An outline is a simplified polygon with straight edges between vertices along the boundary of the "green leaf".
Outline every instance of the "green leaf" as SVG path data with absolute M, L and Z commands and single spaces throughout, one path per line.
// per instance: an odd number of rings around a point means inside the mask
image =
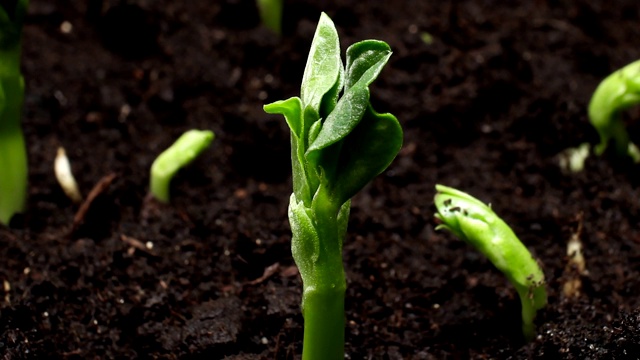
M 319 115 L 321 118 L 325 118 L 334 110 L 339 98 L 339 94 L 343 87 L 344 83 L 344 69 L 341 65 L 340 68 L 338 79 L 332 88 L 323 97 L 320 106 L 320 111 Z
M 339 204 L 347 201 L 366 185 L 370 181 L 386 169 L 397 155 L 402 145 L 403 137 L 402 129 L 397 119 L 392 114 L 378 114 L 369 106 L 363 119 L 360 123 L 342 144 L 338 164 L 333 178 L 328 179 L 329 185 L 329 191 Z
M 302 81 L 301 92 L 301 98 L 305 107 L 310 106 L 320 115 L 321 103 L 324 95 L 332 90 L 338 81 L 342 66 L 338 34 L 333 22 L 325 13 L 322 13 L 314 36 Z
M 365 87 L 354 87 L 349 90 L 338 102 L 334 110 L 326 119 L 318 135 L 308 148 L 307 153 L 323 149 L 341 140 L 345 137 L 357 126 L 365 112 L 369 102 L 369 90 Z
M 384 42 L 376 40 L 365 40 L 352 45 L 347 49 L 346 80 L 345 87 L 347 90 L 355 85 L 358 81 L 363 80 L 362 86 L 368 86 L 377 78 L 382 69 L 388 61 L 392 53 L 388 44 Z
M 293 259 L 298 267 L 303 280 L 313 276 L 313 272 L 314 264 L 318 259 L 320 252 L 320 241 L 317 231 L 314 226 L 311 216 L 308 212 L 309 210 L 302 201 L 298 201 L 295 194 L 291 194 L 288 211 L 288 215 L 293 237 L 292 240 L 292 251 Z
M 366 40 L 353 45 L 347 50 L 347 63 L 345 93 L 338 102 L 333 111 L 326 119 L 318 136 L 310 146 L 308 152 L 319 150 L 327 147 L 343 139 L 357 126 L 366 110 L 369 103 L 369 92 L 368 87 L 377 77 L 391 55 L 391 51 L 386 43 L 373 40 Z
M 263 106 L 264 111 L 269 114 L 279 114 L 284 116 L 287 123 L 293 134 L 298 138 L 300 138 L 302 133 L 302 125 L 303 121 L 302 116 L 302 103 L 300 98 L 296 97 L 293 97 L 286 100 L 280 100 Z
M 300 158 L 298 150 L 299 149 L 298 145 L 299 141 L 292 131 L 290 135 L 291 147 L 291 153 L 292 175 L 293 189 L 296 196 L 302 200 L 307 199 L 306 202 L 310 203 L 311 199 L 310 189 L 308 185 L 304 162 Z

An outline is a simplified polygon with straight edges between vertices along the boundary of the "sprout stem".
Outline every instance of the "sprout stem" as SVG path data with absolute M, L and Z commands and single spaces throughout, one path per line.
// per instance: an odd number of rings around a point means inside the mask
M 186 132 L 172 145 L 157 157 L 151 167 L 150 186 L 151 194 L 158 200 L 165 203 L 170 202 L 170 182 L 179 169 L 189 164 L 201 153 L 209 147 L 214 137 L 214 132 L 207 130 L 190 130 Z
M 598 155 L 603 154 L 612 139 L 616 153 L 620 156 L 630 156 L 634 162 L 640 162 L 640 151 L 630 140 L 621 115 L 622 111 L 632 106 L 640 104 L 640 60 L 637 60 L 612 73 L 600 83 L 594 92 L 589 104 L 588 112 L 590 121 L 599 134 L 601 142 L 593 150 Z
M 0 223 L 8 224 L 14 214 L 24 211 L 27 193 L 28 169 L 26 147 L 20 124 L 24 97 L 24 81 L 20 71 L 22 17 L 26 11 L 26 1 L 19 1 L 16 5 L 15 12 L 18 16 L 14 18 L 13 14 L 3 14 L 4 8 L 0 6 L 0 28 L 4 31 L 0 35 L 0 186 Z M 11 22 L 13 18 L 16 22 Z
M 522 306 L 522 329 L 525 339 L 529 341 L 533 339 L 535 335 L 534 319 L 537 311 L 547 304 L 547 295 L 545 287 L 544 274 L 537 262 L 505 222 L 495 214 L 491 208 L 475 198 L 461 191 L 441 185 L 436 185 L 437 193 L 435 197 L 435 203 L 438 212 L 435 216 L 443 222 L 435 229 L 446 229 L 473 246 L 487 257 L 509 280 L 514 286 L 519 295 Z

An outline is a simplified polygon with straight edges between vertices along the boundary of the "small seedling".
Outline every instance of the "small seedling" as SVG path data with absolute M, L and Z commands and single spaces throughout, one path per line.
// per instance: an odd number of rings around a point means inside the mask
M 588 143 L 583 143 L 576 147 L 566 149 L 557 155 L 558 164 L 563 173 L 568 174 L 576 173 L 581 172 L 584 168 L 586 160 L 589 157 L 591 145 Z
M 167 204 L 170 200 L 170 182 L 179 169 L 189 164 L 201 153 L 209 147 L 214 137 L 214 132 L 207 130 L 189 130 L 182 135 L 178 140 L 156 158 L 151 167 L 150 184 L 150 192 L 156 199 Z
M 530 341 L 535 335 L 534 319 L 537 311 L 545 306 L 547 302 L 547 296 L 543 272 L 537 262 L 507 224 L 493 212 L 491 208 L 472 196 L 458 190 L 441 185 L 436 185 L 437 193 L 434 200 L 437 210 L 435 217 L 444 222 L 437 226 L 435 230 L 446 229 L 473 246 L 487 257 L 509 280 L 514 286 L 520 297 L 522 308 L 522 330 L 525 338 Z
M 74 176 L 71 170 L 71 166 L 65 150 L 63 147 L 58 147 L 57 154 L 54 163 L 54 172 L 57 180 L 67 197 L 77 204 L 82 203 L 82 196 Z
M 256 1 L 262 22 L 266 27 L 274 32 L 279 35 L 281 35 L 282 28 L 281 23 L 282 21 L 283 3 L 284 0 L 258 0 Z
M 396 118 L 390 114 L 380 114 L 374 111 L 369 100 L 369 85 L 376 79 L 391 55 L 390 47 L 382 41 L 367 40 L 351 45 L 346 51 L 346 69 L 341 60 L 338 34 L 332 20 L 323 12 L 315 33 L 303 77 L 300 96 L 263 106 L 267 113 L 283 115 L 291 131 L 291 153 L 293 180 L 293 193 L 290 198 L 289 219 L 292 231 L 292 255 L 299 269 L 303 283 L 302 309 L 304 320 L 303 359 L 333 360 L 344 359 L 344 299 L 346 284 L 342 255 L 342 246 L 346 233 L 351 198 L 370 181 L 388 167 L 402 146 L 402 130 Z
M 20 64 L 22 27 L 28 4 L 28 0 L 10 0 L 0 2 L 0 223 L 8 224 L 13 215 L 23 211 L 26 203 L 28 172 L 27 156 L 24 138 L 20 125 L 24 95 L 24 80 L 20 71 Z
M 620 156 L 629 156 L 636 162 L 640 162 L 640 151 L 637 146 L 630 141 L 629 136 L 625 128 L 621 112 L 629 107 L 640 104 L 640 59 L 616 71 L 604 79 L 596 89 L 591 99 L 588 110 L 590 121 L 599 134 L 601 142 L 593 149 L 597 155 L 603 154 L 610 140 L 613 140 L 616 153 Z

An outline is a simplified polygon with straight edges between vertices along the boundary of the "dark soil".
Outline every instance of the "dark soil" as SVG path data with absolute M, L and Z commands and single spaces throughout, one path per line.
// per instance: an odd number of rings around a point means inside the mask
M 0 229 L 0 302 L 0 351 L 5 359 L 181 358 L 294 359 L 302 352 L 301 283 L 290 255 L 287 207 L 291 190 L 288 130 L 282 118 L 264 115 L 261 104 L 297 95 L 306 57 L 320 11 L 326 11 L 336 22 L 343 46 L 371 37 L 389 42 L 395 55 L 372 88 L 372 100 L 377 110 L 394 112 L 405 128 L 405 147 L 389 169 L 355 197 L 344 254 L 348 277 L 346 351 L 350 359 L 481 359 L 492 358 L 637 359 L 640 354 L 640 167 L 607 156 L 590 158 L 581 174 L 562 175 L 554 156 L 563 149 L 598 140 L 586 117 L 586 106 L 598 82 L 610 72 L 640 57 L 640 8 L 636 0 L 596 1 L 545 0 L 521 2 L 479 1 L 287 1 L 282 39 L 261 27 L 253 0 L 201 1 L 32 1 L 24 35 L 24 73 L 27 84 L 24 127 L 29 146 L 30 184 L 28 211 Z M 548 307 L 538 316 L 538 338 L 526 345 L 521 338 L 519 300 L 505 278 L 475 250 L 447 233 L 434 232 L 432 199 L 436 182 L 456 187 L 492 204 L 544 266 L 550 296 Z M 162 207 L 147 198 L 149 168 L 154 158 L 187 128 L 213 129 L 217 136 L 210 150 L 173 180 L 172 205 Z M 52 173 L 55 149 L 64 145 L 84 195 L 110 173 L 116 177 L 94 201 L 80 223 L 73 225 L 78 207 L 65 198 Z M 567 270 L 566 243 L 580 226 L 588 274 Z M 581 295 L 573 299 L 562 295 L 563 284 L 574 277 L 582 281 Z M 627 113 L 633 138 L 640 143 L 640 111 Z M 431 45 L 420 40 L 423 31 L 434 37 Z M 73 25 L 70 33 L 60 31 L 64 21 Z

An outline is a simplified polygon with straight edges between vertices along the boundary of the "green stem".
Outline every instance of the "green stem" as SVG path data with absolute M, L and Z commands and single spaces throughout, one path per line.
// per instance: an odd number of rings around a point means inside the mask
M 0 50 L 0 175 L 0 223 L 8 224 L 14 214 L 23 211 L 26 203 L 28 170 L 26 147 L 20 124 L 21 120 L 24 95 L 24 82 L 20 72 L 20 44 Z
M 345 331 L 344 308 L 344 301 L 346 286 L 344 282 L 337 284 L 333 287 L 329 286 L 323 286 L 315 288 L 311 286 L 305 286 L 303 293 L 304 338 L 303 345 L 303 360 L 333 360 L 344 359 L 344 335 Z
M 0 76 L 19 73 L 20 69 L 20 60 L 21 52 L 20 46 L 13 46 L 5 49 L 0 49 L 0 59 L 3 61 L 0 61 Z
M 321 188 L 317 193 L 312 204 L 319 244 L 318 258 L 314 261 L 311 273 L 303 278 L 303 294 L 302 305 L 304 320 L 303 360 L 333 360 L 344 359 L 344 335 L 345 331 L 344 308 L 344 300 L 346 288 L 346 280 L 342 258 L 342 240 L 344 236 L 338 224 L 338 214 L 340 207 L 336 207 L 331 201 L 327 193 Z
M 534 321 L 536 313 L 536 310 L 532 304 L 532 300 L 529 293 L 518 290 L 519 296 L 521 301 L 522 325 L 522 329 L 525 340 L 529 342 L 533 340 L 536 334 Z
M 10 103 L 0 113 L 0 154 L 0 195 L 0 223 L 8 224 L 13 215 L 23 211 L 26 203 L 28 171 L 26 148 L 24 138 L 19 123 L 22 106 L 20 100 L 20 104 Z
M 621 112 L 617 112 L 612 116 L 611 125 L 611 135 L 614 141 L 615 150 L 617 155 L 621 157 L 627 156 L 628 152 L 629 142 L 629 136 L 623 122 Z

